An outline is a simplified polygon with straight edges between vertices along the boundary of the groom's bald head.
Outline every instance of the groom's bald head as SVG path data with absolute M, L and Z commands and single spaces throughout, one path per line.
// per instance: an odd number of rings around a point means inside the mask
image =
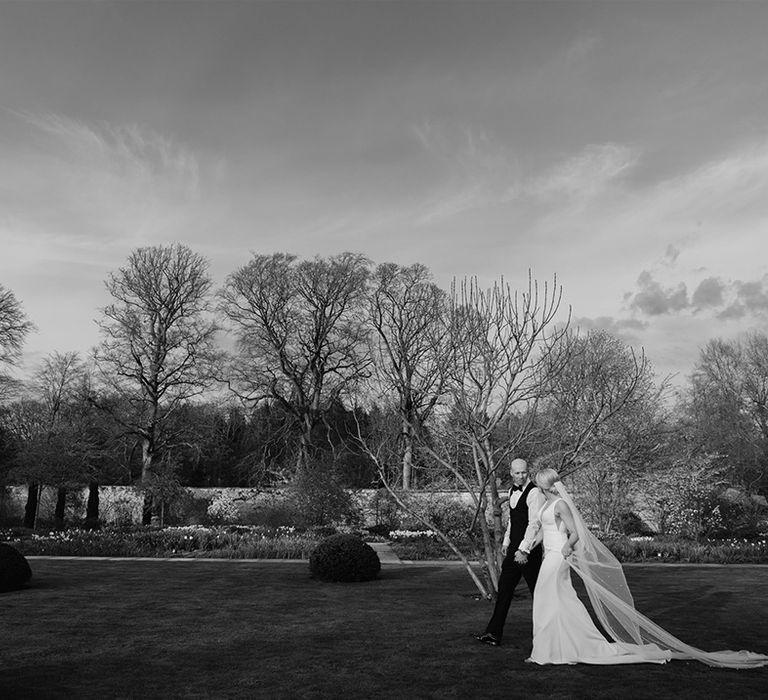
M 527 462 L 523 459 L 517 458 L 510 463 L 510 475 L 515 485 L 518 486 L 522 485 L 527 479 L 529 474 Z

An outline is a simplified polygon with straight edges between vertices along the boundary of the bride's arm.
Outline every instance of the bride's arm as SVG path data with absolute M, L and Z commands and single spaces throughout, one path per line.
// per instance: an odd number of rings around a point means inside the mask
M 539 489 L 536 488 L 531 490 L 527 497 L 528 517 L 528 525 L 524 534 L 519 550 L 527 554 L 538 544 L 542 541 L 543 536 L 540 519 L 541 510 L 545 504 L 545 498 Z
M 566 559 L 573 551 L 574 546 L 578 542 L 579 538 L 571 511 L 567 503 L 561 500 L 556 505 L 556 513 L 564 524 L 568 533 L 568 540 L 563 546 L 562 553 Z

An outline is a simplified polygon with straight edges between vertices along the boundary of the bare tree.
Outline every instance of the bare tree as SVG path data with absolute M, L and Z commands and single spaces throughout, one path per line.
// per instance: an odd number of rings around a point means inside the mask
M 545 364 L 542 369 L 548 395 L 541 413 L 546 422 L 545 431 L 550 438 L 547 447 L 554 465 L 564 476 L 577 469 L 586 447 L 618 450 L 622 445 L 615 441 L 628 440 L 633 436 L 615 432 L 620 423 L 611 419 L 628 413 L 632 409 L 645 411 L 654 400 L 659 400 L 667 384 L 655 388 L 652 369 L 643 351 L 639 354 L 607 331 L 592 331 L 582 338 L 576 333 L 569 333 L 560 339 L 555 356 L 567 357 L 567 363 L 551 367 Z
M 42 406 L 44 419 L 43 434 L 39 436 L 38 459 L 45 466 L 46 482 L 57 486 L 57 500 L 54 517 L 58 526 L 63 525 L 67 490 L 68 484 L 82 482 L 87 453 L 78 424 L 81 413 L 78 404 L 82 404 L 86 394 L 85 390 L 87 378 L 84 364 L 76 352 L 59 353 L 55 352 L 43 359 L 35 372 L 30 387 L 38 397 Z
M 501 548 L 504 531 L 498 482 L 509 458 L 529 436 L 534 426 L 531 418 L 546 386 L 540 369 L 547 362 L 554 368 L 558 363 L 550 355 L 568 325 L 558 326 L 554 322 L 561 303 L 561 291 L 555 280 L 552 287 L 544 285 L 542 292 L 529 274 L 527 290 L 515 292 L 502 280 L 488 289 L 480 289 L 475 278 L 453 285 L 448 303 L 446 384 L 447 400 L 433 416 L 428 431 L 417 436 L 420 450 L 427 455 L 435 467 L 470 495 L 476 511 L 475 528 L 480 532 L 476 554 L 484 564 L 484 581 L 477 576 L 468 560 L 450 536 L 426 515 L 415 500 L 393 486 L 387 479 L 392 451 L 392 436 L 385 433 L 380 438 L 366 439 L 368 455 L 377 464 L 381 478 L 400 506 L 433 530 L 462 560 L 482 595 L 491 598 L 497 586 L 502 561 Z M 457 448 L 471 456 L 469 469 L 456 459 Z
M 218 327 L 209 314 L 212 282 L 208 274 L 208 262 L 183 244 L 140 248 L 131 253 L 126 266 L 109 275 L 105 285 L 114 301 L 102 309 L 103 316 L 99 322 L 102 340 L 95 352 L 95 361 L 104 390 L 122 400 L 101 403 L 124 429 L 140 440 L 142 453 L 142 484 L 148 485 L 165 449 L 172 445 L 175 437 L 170 418 L 185 402 L 202 393 L 213 382 L 218 355 L 215 344 Z
M 690 380 L 686 408 L 693 425 L 694 438 L 704 453 L 719 453 L 728 461 L 730 481 L 742 484 L 750 489 L 766 487 L 765 459 L 768 454 L 768 336 L 761 332 L 753 332 L 733 340 L 714 339 L 708 342 L 702 350 Z
M 440 526 L 428 513 L 423 500 L 419 499 L 416 492 L 398 488 L 398 483 L 391 477 L 396 470 L 392 466 L 401 464 L 400 431 L 399 419 L 395 425 L 389 419 L 393 414 L 381 414 L 378 421 L 368 416 L 366 430 L 362 428 L 361 411 L 355 413 L 357 420 L 357 437 L 363 451 L 376 467 L 380 480 L 401 511 L 406 513 L 430 530 L 447 546 L 460 561 L 482 596 L 489 599 L 493 597 L 494 591 L 485 580 L 478 575 L 470 558 L 457 543 L 455 534 Z M 479 501 L 472 483 L 462 475 L 458 477 L 466 491 L 473 495 L 474 504 L 479 508 Z M 439 464 L 450 473 L 460 472 L 451 459 L 443 461 L 439 455 L 435 455 Z M 424 443 L 424 433 L 413 434 L 420 446 Z
M 60 422 L 67 402 L 76 395 L 82 393 L 83 387 L 86 382 L 86 373 L 84 364 L 77 352 L 68 352 L 64 353 L 54 352 L 42 360 L 35 371 L 32 379 L 31 386 L 46 409 L 50 430 L 55 429 L 56 424 Z
M 25 338 L 35 327 L 27 318 L 20 303 L 16 298 L 13 292 L 0 284 L 0 399 L 4 399 L 16 383 L 13 378 L 2 370 L 4 366 L 13 366 L 17 364 L 20 358 Z
M 370 298 L 370 316 L 374 332 L 372 340 L 375 374 L 381 388 L 394 393 L 398 412 L 401 418 L 402 464 L 402 489 L 407 490 L 411 488 L 416 437 L 444 392 L 446 375 L 445 362 L 448 354 L 445 331 L 447 309 L 445 293 L 431 281 L 431 275 L 426 267 L 418 264 L 406 267 L 388 263 L 377 266 L 373 277 Z
M 40 492 L 45 469 L 34 454 L 34 447 L 37 443 L 38 436 L 45 433 L 46 423 L 43 409 L 40 402 L 27 398 L 21 398 L 2 407 L 2 419 L 4 432 L 11 436 L 15 444 L 13 467 L 8 475 L 16 482 L 21 482 L 27 484 L 27 496 L 23 521 L 25 527 L 34 528 L 37 520 Z
M 546 462 L 565 476 L 571 475 L 574 487 L 582 493 L 585 513 L 604 532 L 610 531 L 621 514 L 629 510 L 631 485 L 640 473 L 649 469 L 654 456 L 663 445 L 667 431 L 663 397 L 669 385 L 666 380 L 656 385 L 651 365 L 643 353 L 638 353 L 605 330 L 593 330 L 584 336 L 572 331 L 561 338 L 557 353 L 568 358 L 567 363 L 553 371 L 545 365 L 547 396 L 540 405 L 537 420 L 541 437 L 537 449 L 546 455 Z
M 477 510 L 484 559 L 490 584 L 495 590 L 500 572 L 502 560 L 500 546 L 504 531 L 498 481 L 509 458 L 529 435 L 536 406 L 545 390 L 540 368 L 547 362 L 554 368 L 562 364 L 562 358 L 554 353 L 557 342 L 567 330 L 567 322 L 558 327 L 555 322 L 561 304 L 562 292 L 555 278 L 551 286 L 545 283 L 542 290 L 529 273 L 527 288 L 523 292 L 513 291 L 503 279 L 486 290 L 480 289 L 475 279 L 465 280 L 452 288 L 450 330 L 452 359 L 449 385 L 459 438 L 472 455 L 473 471 L 470 478 L 459 473 L 447 454 L 435 455 L 447 469 L 452 470 L 473 496 Z M 513 426 L 516 432 L 499 435 L 500 429 L 509 425 L 508 420 L 514 413 L 525 418 Z M 492 523 L 489 528 L 485 514 L 490 505 Z M 444 440 L 437 444 L 449 444 Z
M 255 255 L 249 263 L 230 275 L 221 294 L 221 309 L 231 323 L 237 339 L 238 350 L 230 369 L 230 385 L 240 397 L 252 403 L 277 402 L 293 417 L 300 444 L 297 465 L 300 469 L 307 466 L 316 447 L 313 432 L 322 423 L 329 408 L 369 374 L 371 361 L 367 345 L 367 329 L 365 323 L 365 289 L 369 264 L 367 258 L 350 253 L 301 261 L 291 255 L 278 253 L 273 255 Z

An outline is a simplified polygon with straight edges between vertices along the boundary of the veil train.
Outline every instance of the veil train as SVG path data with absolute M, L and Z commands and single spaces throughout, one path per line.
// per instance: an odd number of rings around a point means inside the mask
M 564 485 L 559 480 L 554 484 L 559 494 L 570 508 L 579 538 L 575 550 L 566 560 L 583 581 L 596 616 L 609 636 L 618 644 L 654 644 L 673 653 L 671 658 L 697 660 L 714 667 L 744 668 L 754 668 L 768 665 L 768 656 L 748 651 L 725 650 L 713 652 L 707 652 L 686 644 L 637 611 L 620 563 L 608 549 L 589 530 Z

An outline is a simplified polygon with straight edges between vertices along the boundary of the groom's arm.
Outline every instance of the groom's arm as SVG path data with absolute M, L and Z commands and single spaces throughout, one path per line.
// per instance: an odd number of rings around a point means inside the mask
M 532 489 L 527 498 L 528 514 L 528 525 L 522 541 L 517 550 L 526 555 L 541 541 L 542 535 L 538 518 L 539 513 L 546 499 L 539 489 Z
M 511 512 L 511 506 L 510 511 L 508 522 L 503 541 L 502 548 L 502 556 L 506 557 L 509 546 L 511 539 L 511 527 L 512 523 Z

